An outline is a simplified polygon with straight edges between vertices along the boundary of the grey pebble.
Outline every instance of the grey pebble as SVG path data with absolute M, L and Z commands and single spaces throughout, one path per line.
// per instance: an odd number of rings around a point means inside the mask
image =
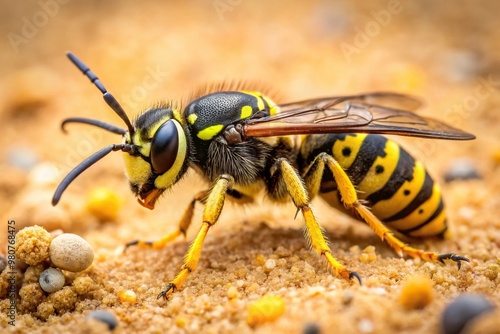
M 446 306 L 441 318 L 441 329 L 443 334 L 458 334 L 463 332 L 469 322 L 470 322 L 475 318 L 482 314 L 490 311 L 494 309 L 494 307 L 484 296 L 477 294 L 462 294 Z
M 7 266 L 7 259 L 2 255 L 0 255 L 0 275 Z
M 320 334 L 321 332 L 319 325 L 315 323 L 309 323 L 304 326 L 302 334 Z
M 92 312 L 87 315 L 87 318 L 92 319 L 94 319 L 102 322 L 108 325 L 109 330 L 114 330 L 116 327 L 118 323 L 116 318 L 115 315 L 110 312 L 103 310 L 97 310 Z
M 41 287 L 45 292 L 52 293 L 62 289 L 65 283 L 65 278 L 63 273 L 59 269 L 53 268 L 48 268 L 42 272 L 39 278 L 39 283 Z
M 464 158 L 460 158 L 452 161 L 451 165 L 445 173 L 444 176 L 444 180 L 448 183 L 457 180 L 481 179 L 481 177 L 474 163 L 469 159 Z

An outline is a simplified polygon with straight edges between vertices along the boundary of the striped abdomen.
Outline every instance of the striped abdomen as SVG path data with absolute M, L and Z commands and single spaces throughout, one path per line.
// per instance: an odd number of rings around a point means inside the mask
M 318 153 L 326 152 L 332 155 L 344 169 L 358 191 L 358 195 L 365 205 L 369 206 L 374 214 L 389 227 L 408 236 L 417 237 L 444 235 L 447 229 L 445 210 L 440 188 L 432 179 L 421 162 L 417 161 L 395 142 L 381 135 L 353 134 L 329 134 L 308 136 L 302 146 L 301 155 L 305 166 L 311 162 Z M 322 180 L 320 194 L 329 204 L 337 208 L 342 209 L 336 184 L 330 171 L 326 169 Z

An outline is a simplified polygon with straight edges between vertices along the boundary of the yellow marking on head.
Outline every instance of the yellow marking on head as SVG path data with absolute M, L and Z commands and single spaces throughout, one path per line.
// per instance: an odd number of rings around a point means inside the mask
M 407 207 L 420 191 L 424 183 L 426 175 L 425 169 L 422 163 L 416 160 L 413 172 L 413 179 L 410 181 L 405 181 L 392 197 L 388 199 L 379 201 L 372 207 L 372 211 L 379 219 L 383 220 L 399 212 L 404 208 Z M 404 194 L 405 190 L 410 190 L 410 194 L 406 195 Z M 412 228 L 407 223 L 406 228 Z M 389 224 L 392 228 L 392 223 Z
M 131 139 L 131 142 L 138 147 L 140 153 L 145 156 L 149 156 L 150 150 L 150 146 L 151 146 L 150 142 L 146 142 L 142 140 L 141 135 L 138 131 L 136 131 Z M 150 129 L 148 129 L 148 138 L 150 134 Z M 129 155 L 128 152 L 127 155 Z
M 246 105 L 241 108 L 241 113 L 240 118 L 243 119 L 250 117 L 252 115 L 253 111 L 252 107 L 248 105 Z
M 175 161 L 171 168 L 166 172 L 155 179 L 155 187 L 161 189 L 165 189 L 171 186 L 178 176 L 181 170 L 187 155 L 187 140 L 183 130 L 182 125 L 178 122 L 174 121 L 174 124 L 177 128 L 179 135 L 179 143 Z
M 173 118 L 177 120 L 178 122 L 182 124 L 183 123 L 183 119 L 181 113 L 178 109 L 172 109 Z
M 198 132 L 197 137 L 203 140 L 209 140 L 216 136 L 222 129 L 225 126 L 221 125 L 214 125 L 209 127 L 208 127 Z
M 131 142 L 139 147 L 139 151 L 142 155 L 146 156 L 150 155 L 151 144 L 150 140 L 153 138 L 160 126 L 171 119 L 171 117 L 165 116 L 152 125 L 146 129 L 146 140 L 142 140 L 140 131 L 135 132 Z M 175 109 L 174 111 L 174 118 L 175 116 Z
M 136 156 L 132 156 L 128 153 L 124 152 L 123 155 L 127 175 L 130 181 L 140 185 L 145 183 L 149 178 L 152 168 L 150 164 L 140 157 Z M 130 139 L 130 135 L 125 136 L 125 142 L 131 141 L 134 145 L 138 146 L 139 152 L 144 156 L 149 157 L 151 149 L 151 141 L 154 136 L 161 125 L 172 119 L 171 117 L 167 116 L 160 119 L 155 123 L 146 129 L 145 138 L 142 138 L 140 131 L 136 131 Z M 183 129 L 180 123 L 181 121 L 181 117 L 178 110 L 173 110 L 173 117 L 178 121 L 174 123 L 177 127 L 179 133 L 183 135 L 180 136 L 179 151 L 183 146 L 184 158 L 187 145 Z M 175 163 L 174 164 L 170 170 L 174 169 Z
M 429 219 L 434 213 L 438 208 L 441 201 L 441 191 L 439 186 L 435 182 L 431 196 L 431 197 L 407 216 L 401 219 L 393 221 L 388 223 L 389 227 L 400 230 L 410 229 L 419 225 L 423 223 Z M 444 225 L 437 226 L 438 232 L 444 230 Z M 430 225 L 434 225 L 434 223 L 429 223 Z M 422 213 L 418 212 L 422 209 Z M 436 225 L 440 225 L 437 222 Z M 443 212 L 445 211 L 443 208 Z
M 344 140 L 336 140 L 333 146 L 332 151 L 333 155 L 342 167 L 342 168 L 347 169 L 351 166 L 354 161 L 367 134 L 358 134 L 355 136 L 347 135 Z M 344 148 L 349 148 L 351 152 L 350 152 L 349 156 L 345 157 L 342 152 Z
M 132 183 L 139 184 L 144 184 L 148 179 L 151 172 L 151 165 L 140 157 L 136 156 L 131 156 L 129 153 L 123 152 L 122 156 L 124 160 L 125 166 L 125 170 L 128 178 Z
M 387 140 L 384 150 L 386 156 L 384 157 L 378 156 L 370 168 L 364 179 L 360 183 L 357 188 L 359 192 L 359 198 L 364 199 L 369 195 L 383 188 L 389 180 L 396 168 L 399 160 L 400 146 L 393 141 Z M 383 168 L 383 172 L 379 174 L 376 172 L 378 166 Z
M 193 125 L 197 119 L 199 117 L 195 114 L 190 114 L 187 118 L 187 119 L 189 123 L 189 124 Z

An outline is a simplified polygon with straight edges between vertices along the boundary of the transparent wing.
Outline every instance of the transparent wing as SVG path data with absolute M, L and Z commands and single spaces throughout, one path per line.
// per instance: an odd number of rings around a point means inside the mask
M 360 95 L 320 98 L 288 103 L 279 105 L 280 112 L 272 116 L 249 119 L 243 128 L 245 136 L 264 137 L 300 134 L 341 133 L 352 132 L 390 134 L 431 138 L 463 140 L 474 139 L 475 136 L 460 130 L 434 119 L 420 116 L 412 112 L 421 106 L 421 102 L 415 98 L 405 95 L 393 93 L 372 93 Z

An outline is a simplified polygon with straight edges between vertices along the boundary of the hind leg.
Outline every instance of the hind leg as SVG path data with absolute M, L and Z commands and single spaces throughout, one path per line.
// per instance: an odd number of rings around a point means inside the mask
M 357 215 L 361 219 L 368 224 L 379 237 L 384 240 L 401 256 L 405 254 L 415 258 L 419 258 L 429 262 L 439 262 L 444 263 L 444 260 L 451 260 L 457 263 L 459 269 L 462 261 L 470 262 L 467 258 L 452 253 L 446 254 L 439 254 L 435 252 L 426 251 L 409 246 L 397 238 L 369 209 L 359 201 L 356 190 L 348 176 L 338 162 L 330 155 L 326 153 L 319 153 L 314 160 L 306 170 L 304 178 L 311 196 L 316 195 L 319 191 L 322 177 L 325 167 L 330 170 L 334 178 L 343 203 L 346 208 Z
M 304 218 L 306 227 L 306 235 L 311 246 L 319 255 L 325 258 L 336 276 L 346 279 L 356 278 L 361 284 L 361 277 L 355 272 L 351 272 L 332 255 L 332 252 L 324 236 L 321 228 L 315 218 L 309 205 L 309 197 L 305 186 L 302 179 L 296 171 L 286 159 L 278 159 L 275 164 L 275 171 L 273 175 L 276 182 L 282 181 L 285 186 L 286 190 L 296 207 L 302 214 Z

